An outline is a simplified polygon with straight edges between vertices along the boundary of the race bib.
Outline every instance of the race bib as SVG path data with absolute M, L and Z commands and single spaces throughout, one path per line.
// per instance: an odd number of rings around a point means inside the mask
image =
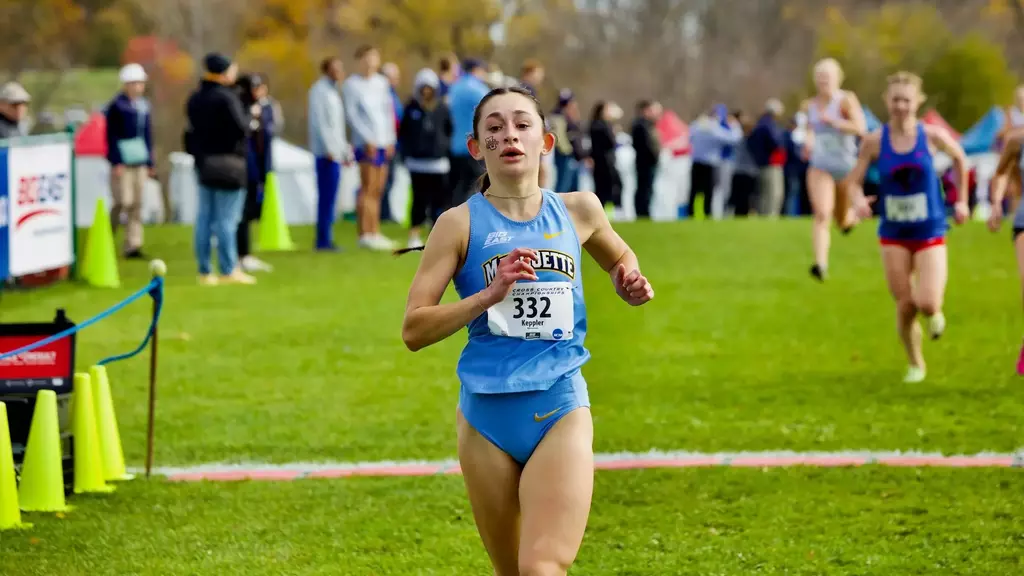
M 921 222 L 928 219 L 928 212 L 927 197 L 923 192 L 905 196 L 885 196 L 885 209 L 886 219 L 893 222 Z
M 573 338 L 574 317 L 572 284 L 568 282 L 531 282 L 529 283 L 516 283 L 507 297 L 501 302 L 488 309 L 488 327 L 493 335 L 532 340 L 569 340 Z

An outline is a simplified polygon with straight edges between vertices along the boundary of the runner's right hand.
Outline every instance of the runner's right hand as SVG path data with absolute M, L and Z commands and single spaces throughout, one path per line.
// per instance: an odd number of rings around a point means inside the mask
M 482 292 L 483 304 L 488 308 L 504 300 L 508 295 L 514 283 L 520 280 L 531 280 L 536 281 L 538 277 L 531 263 L 539 258 L 535 250 L 524 248 L 516 248 L 499 261 L 495 277 L 489 286 Z
M 864 220 L 870 219 L 873 215 L 872 205 L 875 200 L 877 200 L 877 197 L 873 197 L 869 198 L 861 194 L 854 202 L 853 208 L 856 215 L 859 219 Z

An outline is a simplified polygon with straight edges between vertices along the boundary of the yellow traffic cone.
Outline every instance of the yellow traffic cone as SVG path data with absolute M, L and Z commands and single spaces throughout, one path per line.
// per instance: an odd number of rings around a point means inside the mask
M 93 390 L 93 399 L 95 403 L 95 416 L 99 437 L 99 442 L 104 480 L 109 481 L 132 480 L 135 476 L 126 472 L 121 441 L 107 373 L 105 366 L 98 366 L 91 367 L 90 373 Z
M 23 462 L 18 493 L 21 510 L 26 511 L 51 512 L 65 512 L 72 509 L 65 502 L 58 413 L 56 393 L 52 390 L 40 390 L 37 395 Z
M 19 509 L 12 448 L 10 437 L 5 403 L 0 402 L 0 530 L 31 527 L 31 524 L 21 522 L 21 514 Z
M 704 207 L 705 201 L 705 197 L 702 195 L 693 200 L 693 219 L 698 221 L 705 220 Z
M 72 426 L 74 441 L 74 490 L 75 494 L 86 493 L 106 493 L 114 491 L 115 487 L 105 484 L 98 434 L 95 419 L 95 412 L 89 375 L 85 373 L 75 373 L 74 378 L 72 417 Z
M 264 188 L 263 204 L 259 222 L 258 244 L 260 251 L 293 251 L 295 247 L 290 235 L 290 231 L 284 216 L 275 173 L 271 172 L 267 176 Z
M 98 197 L 93 221 L 88 233 L 80 269 L 80 278 L 92 286 L 114 288 L 121 286 L 118 270 L 116 250 L 109 215 L 105 208 L 102 198 Z

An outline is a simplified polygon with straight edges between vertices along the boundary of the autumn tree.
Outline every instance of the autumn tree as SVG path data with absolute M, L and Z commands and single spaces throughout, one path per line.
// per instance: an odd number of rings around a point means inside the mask
M 0 64 L 10 77 L 16 78 L 27 69 L 68 67 L 75 63 L 75 51 L 82 36 L 83 9 L 73 0 L 6 0 L 0 3 L 0 36 L 4 39 L 0 46 Z
M 845 85 L 858 93 L 868 107 L 877 110 L 883 107 L 882 97 L 888 74 L 903 69 L 919 74 L 924 80 L 924 89 L 929 95 L 928 105 L 933 106 L 959 131 L 968 128 L 994 104 L 1009 102 L 1016 81 L 999 46 L 977 33 L 964 33 L 951 29 L 946 18 L 934 7 L 923 4 L 893 4 L 865 14 L 855 19 L 848 19 L 836 9 L 830 12 L 820 32 L 817 56 L 833 56 L 842 63 L 846 77 Z

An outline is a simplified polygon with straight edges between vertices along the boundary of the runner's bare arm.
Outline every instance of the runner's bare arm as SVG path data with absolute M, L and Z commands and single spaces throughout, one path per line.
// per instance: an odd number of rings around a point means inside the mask
M 802 157 L 805 162 L 809 160 L 810 152 L 813 148 L 814 140 L 814 133 L 811 128 L 809 118 L 810 100 L 803 100 L 798 111 L 803 113 L 806 120 L 803 128 L 804 136 L 799 151 Z
M 653 298 L 653 291 L 646 279 L 640 274 L 637 256 L 613 228 L 602 205 L 596 195 L 590 192 L 575 192 L 561 195 L 571 215 L 582 246 L 594 259 L 602 269 L 608 272 L 618 295 L 630 305 L 639 305 Z
M 990 188 L 990 204 L 998 204 L 1003 200 L 1011 172 L 1019 163 L 1022 145 L 1022 132 L 1009 132 L 1006 136 L 1006 138 Z
M 925 132 L 932 144 L 950 157 L 957 175 L 957 189 L 967 192 L 969 184 L 969 173 L 966 155 L 961 145 L 951 136 L 947 130 L 937 126 L 925 125 Z M 961 193 L 959 203 L 967 205 L 967 193 Z
M 464 204 L 442 214 L 428 237 L 417 271 L 410 287 L 402 331 L 402 340 L 411 351 L 416 351 L 441 341 L 457 332 L 486 310 L 479 293 L 452 303 L 440 304 L 440 300 L 464 258 L 469 228 L 469 208 Z
M 863 140 L 860 147 L 857 163 L 853 169 L 847 176 L 843 183 L 849 197 L 851 203 L 855 204 L 864 200 L 863 185 L 868 169 L 877 156 L 880 146 L 881 131 L 877 131 L 866 136 Z
M 845 92 L 845 96 L 840 105 L 843 112 L 846 118 L 837 119 L 834 124 L 835 128 L 845 133 L 857 136 L 863 136 L 867 133 L 866 124 L 866 119 L 861 105 L 856 95 L 851 92 Z

